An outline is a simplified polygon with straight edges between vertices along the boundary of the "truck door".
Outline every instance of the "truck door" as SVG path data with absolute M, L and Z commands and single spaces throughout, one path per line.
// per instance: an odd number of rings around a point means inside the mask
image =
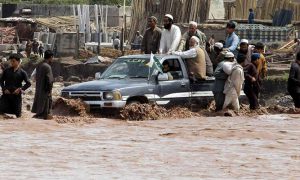
M 186 100 L 190 97 L 191 93 L 190 95 L 189 79 L 188 78 L 184 76 L 183 69 L 178 59 L 167 59 L 163 61 L 164 73 L 164 75 L 168 78 L 164 80 L 159 80 L 159 87 L 158 85 L 159 92 L 159 96 L 160 96 L 162 101 L 167 102 L 173 102 L 178 103 L 176 102 Z

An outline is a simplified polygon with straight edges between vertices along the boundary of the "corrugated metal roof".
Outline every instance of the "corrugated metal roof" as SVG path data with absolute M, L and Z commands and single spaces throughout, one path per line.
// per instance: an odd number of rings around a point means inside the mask
M 7 18 L 0 18 L 0 21 L 5 22 L 24 22 L 33 23 L 37 22 L 35 20 L 31 18 L 17 17 L 11 17 Z

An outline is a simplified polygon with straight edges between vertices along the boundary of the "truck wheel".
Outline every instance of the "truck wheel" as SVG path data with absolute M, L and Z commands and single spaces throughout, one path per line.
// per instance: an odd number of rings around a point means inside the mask
M 136 104 L 141 104 L 141 102 L 136 100 L 132 100 L 132 101 L 127 102 L 127 105 Z

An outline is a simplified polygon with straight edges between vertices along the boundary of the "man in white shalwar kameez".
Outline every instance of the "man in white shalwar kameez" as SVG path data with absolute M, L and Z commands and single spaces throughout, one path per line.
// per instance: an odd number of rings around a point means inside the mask
M 162 54 L 169 54 L 174 51 L 176 51 L 179 45 L 181 38 L 181 31 L 179 27 L 173 24 L 173 16 L 169 14 L 166 14 L 164 18 L 164 28 L 162 31 L 160 42 L 159 53 Z
M 237 58 L 238 63 L 237 61 L 231 62 L 225 62 L 223 66 L 223 70 L 227 75 L 228 73 L 228 79 L 226 80 L 223 93 L 225 94 L 225 100 L 223 105 L 223 109 L 227 109 L 229 105 L 231 105 L 235 111 L 239 111 L 240 107 L 239 102 L 239 97 L 243 86 L 244 78 L 244 74 L 243 67 L 240 65 L 245 62 L 246 58 L 246 56 L 242 54 L 239 54 Z

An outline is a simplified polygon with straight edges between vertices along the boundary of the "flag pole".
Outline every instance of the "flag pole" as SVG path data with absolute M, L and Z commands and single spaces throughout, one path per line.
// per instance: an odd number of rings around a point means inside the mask
M 149 65 L 148 70 L 148 85 L 150 80 L 150 76 L 151 68 L 150 70 L 151 67 Z M 151 52 L 149 63 L 151 61 L 152 51 Z

